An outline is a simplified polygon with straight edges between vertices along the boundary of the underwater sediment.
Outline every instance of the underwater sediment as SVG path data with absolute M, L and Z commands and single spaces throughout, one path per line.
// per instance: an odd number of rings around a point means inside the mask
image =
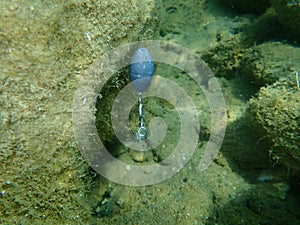
M 7 224 L 112 224 L 148 224 L 299 224 L 299 207 L 296 203 L 299 198 L 299 154 L 300 120 L 299 89 L 296 84 L 295 73 L 300 71 L 299 64 L 299 2 L 284 0 L 256 1 L 224 1 L 112 1 L 79 0 L 63 1 L 55 0 L 46 2 L 13 0 L 1 2 L 0 48 L 1 60 L 0 88 L 1 124 L 0 160 L 1 164 L 0 193 L 0 224 Z M 74 94 L 81 78 L 90 64 L 107 51 L 123 43 L 147 39 L 160 39 L 183 45 L 202 57 L 218 78 L 227 104 L 228 124 L 223 146 L 218 156 L 207 170 L 200 174 L 198 167 L 201 151 L 210 133 L 206 104 L 190 83 L 180 71 L 159 65 L 155 72 L 162 76 L 172 77 L 181 85 L 188 88 L 196 103 L 202 120 L 198 146 L 192 159 L 182 171 L 163 183 L 146 187 L 127 187 L 113 183 L 95 174 L 82 157 L 73 133 L 72 120 L 72 106 Z M 114 150 L 114 135 L 110 128 L 108 111 L 116 93 L 128 82 L 124 70 L 114 78 L 104 91 L 107 99 L 103 102 L 99 101 L 100 106 L 97 115 L 101 137 Z M 142 165 L 167 156 L 169 152 L 162 148 L 156 152 L 139 155 L 130 150 L 118 152 L 119 159 Z M 179 120 L 169 104 L 155 99 L 145 100 L 151 108 L 148 115 L 166 117 L 166 121 L 171 124 Z M 167 140 L 168 147 L 173 146 L 176 139 Z M 177 129 L 176 123 L 172 128 Z

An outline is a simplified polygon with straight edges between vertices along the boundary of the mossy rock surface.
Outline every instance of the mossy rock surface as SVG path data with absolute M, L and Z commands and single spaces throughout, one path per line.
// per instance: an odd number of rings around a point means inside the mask
M 296 0 L 297 1 L 287 0 L 271 0 L 272 6 L 275 10 L 276 14 L 276 16 L 283 27 L 284 28 L 285 36 L 286 36 L 291 39 L 297 41 L 299 41 L 300 37 L 300 28 L 299 30 L 300 24 L 300 2 Z
M 246 48 L 244 44 L 240 35 L 232 36 L 234 35 L 228 35 L 223 39 L 215 46 L 206 50 L 202 55 L 203 60 L 208 64 L 214 73 L 218 77 L 225 77 L 231 79 L 237 77 L 239 70 L 241 61 L 245 55 L 248 50 Z
M 257 86 L 261 86 L 274 83 L 281 78 L 287 78 L 285 79 L 295 80 L 295 75 L 292 73 L 300 70 L 299 59 L 300 61 L 300 49 L 289 45 L 276 42 L 271 42 L 269 43 L 264 43 L 260 45 L 249 48 L 247 53 L 242 60 L 241 65 L 241 74 L 249 79 L 249 81 Z
M 203 107 L 206 103 L 199 97 L 195 103 L 201 111 L 200 117 L 201 125 L 200 142 L 190 162 L 177 174 L 165 182 L 147 187 L 128 187 L 117 184 L 93 173 L 80 154 L 73 132 L 72 109 L 74 94 L 85 71 L 99 56 L 116 46 L 133 41 L 156 38 L 158 19 L 154 16 L 161 1 L 139 1 L 53 0 L 49 1 L 27 0 L 7 0 L 1 2 L 0 15 L 1 22 L 0 45 L 1 62 L 0 87 L 1 124 L 0 161 L 1 166 L 0 187 L 0 224 L 214 224 L 286 224 L 291 222 L 297 225 L 299 206 L 291 204 L 288 188 L 277 188 L 276 180 L 282 179 L 275 175 L 275 182 L 257 182 L 258 171 L 269 166 L 260 164 L 264 160 L 256 152 L 264 149 L 256 139 L 259 134 L 247 135 L 253 131 L 252 124 L 243 115 L 247 108 L 248 90 L 238 83 L 232 85 L 233 79 L 217 78 L 221 83 L 228 106 L 229 121 L 228 130 L 229 134 L 225 135 L 224 146 L 214 161 L 205 172 L 199 172 L 199 164 L 209 131 L 206 125 L 210 123 L 209 115 Z M 183 1 L 178 2 L 165 1 L 162 10 L 163 18 L 161 35 L 200 54 L 207 48 L 215 46 L 217 56 L 213 59 L 212 70 L 221 72 L 217 76 L 240 77 L 240 70 L 240 63 L 248 53 L 249 45 L 240 44 L 240 30 L 250 21 L 248 17 L 228 15 L 216 1 Z M 147 159 L 164 158 L 169 152 L 162 148 L 153 155 L 139 155 L 121 154 L 119 160 L 134 160 L 136 164 L 148 163 Z M 148 99 L 144 99 L 146 118 L 164 113 L 168 105 L 160 102 L 162 106 L 154 110 L 146 105 Z M 169 74 L 189 89 L 193 95 L 200 96 L 181 75 L 175 77 L 171 70 Z M 109 84 L 114 88 L 109 90 L 107 84 L 105 91 L 110 94 L 112 90 L 116 93 L 123 84 L 113 81 Z M 272 138 L 275 134 L 264 131 L 269 127 L 258 124 L 263 132 L 262 137 Z M 112 94 L 101 106 L 105 109 L 113 98 Z M 111 135 L 106 129 L 102 136 L 108 141 Z M 273 142 L 269 149 L 279 151 Z M 124 82 L 126 73 L 117 76 Z M 105 121 L 111 118 L 99 115 Z M 165 76 L 165 70 L 161 70 L 161 75 Z M 137 121 L 132 118 L 135 126 Z
M 258 126 L 257 131 L 270 142 L 269 149 L 268 149 L 270 158 L 277 164 L 282 164 L 293 171 L 299 176 L 300 174 L 300 148 L 299 144 L 300 132 L 300 99 L 299 90 L 291 80 L 281 79 L 280 80 L 269 86 L 261 88 L 258 94 L 258 97 L 250 100 L 250 109 Z
M 72 103 L 77 86 L 86 69 L 97 57 L 113 47 L 122 43 L 151 38 L 156 33 L 155 21 L 150 15 L 154 5 L 154 1 L 110 1 L 79 0 L 61 1 L 57 0 L 47 1 L 14 1 L 1 1 L 0 26 L 0 44 L 1 64 L 0 85 L 1 125 L 0 160 L 1 168 L 0 191 L 0 224 L 87 224 L 91 215 L 91 209 L 89 204 L 86 200 L 86 195 L 91 185 L 91 178 L 87 164 L 81 156 L 73 133 L 72 120 Z

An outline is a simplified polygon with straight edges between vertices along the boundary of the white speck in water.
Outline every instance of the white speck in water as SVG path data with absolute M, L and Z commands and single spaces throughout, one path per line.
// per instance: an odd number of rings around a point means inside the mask
M 92 39 L 89 33 L 90 32 L 84 32 L 84 34 L 88 40 L 89 41 L 93 40 Z
M 84 97 L 82 99 L 82 104 L 85 105 L 87 101 L 87 99 L 88 98 Z

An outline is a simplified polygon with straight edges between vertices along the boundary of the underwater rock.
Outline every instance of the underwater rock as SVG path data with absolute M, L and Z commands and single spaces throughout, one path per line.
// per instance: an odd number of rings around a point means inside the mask
M 238 70 L 240 66 L 241 61 L 247 51 L 243 42 L 240 35 L 228 35 L 222 39 L 217 45 L 204 51 L 201 57 L 210 67 L 215 75 L 215 76 L 220 77 L 225 77 L 229 79 L 237 77 Z
M 281 78 L 286 78 L 293 82 L 295 75 L 293 75 L 293 71 L 298 71 L 300 68 L 299 64 L 300 54 L 300 49 L 289 45 L 276 42 L 271 42 L 269 43 L 264 43 L 260 45 L 250 48 L 248 52 L 242 60 L 240 68 L 240 71 L 243 76 L 246 76 L 249 81 L 257 86 L 262 86 L 267 84 L 271 84 L 275 82 Z
M 257 129 L 261 136 L 266 138 L 266 141 L 269 142 L 268 150 L 269 156 L 275 164 L 281 164 L 287 167 L 293 173 L 297 176 L 300 176 L 300 147 L 299 145 L 300 131 L 299 127 L 300 123 L 300 100 L 299 89 L 295 86 L 297 85 L 286 78 L 283 78 L 273 84 L 266 87 L 261 88 L 258 94 L 257 98 L 252 98 L 250 101 L 250 111 L 254 118 Z
M 138 162 L 143 162 L 145 159 L 145 157 L 143 153 L 138 152 L 136 153 L 131 153 L 131 157 L 133 161 Z
M 84 0 L 74 1 L 42 1 L 17 1 L 1 1 L 1 42 L 1 73 L 0 78 L 1 132 L 0 155 L 1 167 L 0 198 L 0 224 L 91 224 L 91 207 L 86 194 L 91 185 L 91 178 L 87 164 L 82 158 L 75 140 L 72 127 L 72 101 L 79 80 L 88 66 L 97 57 L 116 45 L 141 39 L 151 39 L 156 31 L 155 19 L 151 16 L 155 1 L 115 1 L 111 0 L 97 1 Z M 104 214 L 110 212 L 110 208 L 103 207 L 99 213 Z
M 280 22 L 283 27 L 284 30 L 287 37 L 294 40 L 299 41 L 300 37 L 300 28 L 299 30 L 300 24 L 300 1 L 298 0 L 271 0 L 272 6 L 274 9 L 279 22 Z

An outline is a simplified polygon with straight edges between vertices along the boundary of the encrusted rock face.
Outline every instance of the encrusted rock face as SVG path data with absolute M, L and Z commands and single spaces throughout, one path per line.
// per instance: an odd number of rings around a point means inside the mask
M 283 44 L 279 42 L 270 42 L 268 43 L 264 43 L 260 45 L 249 48 L 247 53 L 242 60 L 240 70 L 241 74 L 247 77 L 248 81 L 258 86 L 263 86 L 268 84 L 272 84 L 277 81 L 281 78 L 285 78 L 290 80 L 294 80 L 295 76 L 292 72 L 298 71 L 300 67 L 298 63 L 300 54 L 300 49 L 287 44 Z
M 244 57 L 241 68 L 241 73 L 246 76 L 248 80 L 259 88 L 258 96 L 250 99 L 250 113 L 256 125 L 256 129 L 263 139 L 268 143 L 267 145 L 269 156 L 275 163 L 282 164 L 299 175 L 300 167 L 300 152 L 299 143 L 300 131 L 299 127 L 300 123 L 300 112 L 299 107 L 300 99 L 299 90 L 297 86 L 296 75 L 300 68 L 297 62 L 299 62 L 300 50 L 289 45 L 276 42 L 266 43 L 253 47 L 251 51 Z
M 300 2 L 298 1 L 284 0 L 271 0 L 272 6 L 275 10 L 276 14 L 280 23 L 283 27 L 287 37 L 288 37 L 297 41 L 299 41 L 300 37 L 300 28 L 299 30 L 300 24 Z
M 299 175 L 300 167 L 300 149 L 299 145 L 300 131 L 300 109 L 299 111 L 300 99 L 299 90 L 294 83 L 287 79 L 281 79 L 277 82 L 259 90 L 258 97 L 250 100 L 250 109 L 257 125 L 258 125 L 258 132 L 261 132 L 262 136 L 266 137 L 270 143 L 268 151 L 271 158 L 275 163 L 283 164 L 288 168 L 295 172 Z
M 251 13 L 258 14 L 263 13 L 269 8 L 271 9 L 273 14 L 281 25 L 284 31 L 283 35 L 289 38 L 297 41 L 300 37 L 300 5 L 299 1 L 283 0 L 220 0 L 223 4 L 236 11 L 240 13 Z
M 64 1 L 16 1 L 1 1 L 1 11 L 0 15 L 1 25 L 0 43 L 1 65 L 0 85 L 1 125 L 0 159 L 1 165 L 1 178 L 0 187 L 1 209 L 0 224 L 28 224 L 32 223 L 41 224 L 90 223 L 90 207 L 86 200 L 85 193 L 91 181 L 88 171 L 88 166 L 83 160 L 77 147 L 72 127 L 72 102 L 78 83 L 86 68 L 99 56 L 116 45 L 141 39 L 151 39 L 155 35 L 156 29 L 155 18 L 151 16 L 154 5 L 154 0 L 144 1 L 111 0 L 97 1 L 92 0 Z

